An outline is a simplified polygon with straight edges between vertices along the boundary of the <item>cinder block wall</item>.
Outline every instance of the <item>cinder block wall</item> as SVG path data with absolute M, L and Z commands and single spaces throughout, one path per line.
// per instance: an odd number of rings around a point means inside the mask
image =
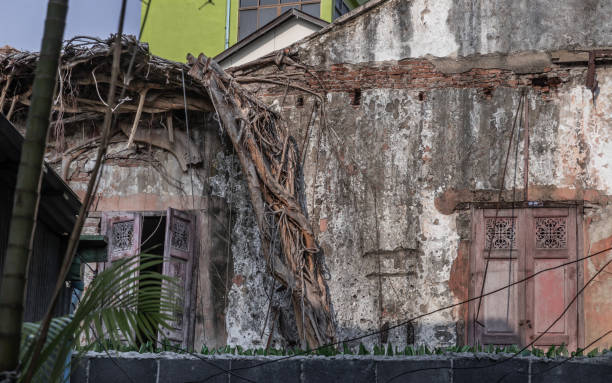
M 503 378 L 503 382 L 609 383 L 612 379 L 612 352 L 605 356 L 590 358 L 582 357 L 567 361 L 563 358 L 555 359 L 528 357 L 515 358 L 504 362 L 510 355 L 472 354 L 451 354 L 431 356 L 407 357 L 340 356 L 336 357 L 297 357 L 286 359 L 279 357 L 251 357 L 223 355 L 211 357 L 202 355 L 198 357 L 171 353 L 149 354 L 126 353 L 112 354 L 112 359 L 103 353 L 89 353 L 76 363 L 71 378 L 71 383 L 172 382 L 249 382 L 281 382 L 286 383 L 321 382 L 420 382 L 443 383 L 478 382 L 496 382 Z

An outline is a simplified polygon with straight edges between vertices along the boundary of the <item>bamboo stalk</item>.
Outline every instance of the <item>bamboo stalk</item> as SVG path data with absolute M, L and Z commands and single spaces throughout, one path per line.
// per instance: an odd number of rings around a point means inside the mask
M 32 101 L 26 124 L 26 131 L 18 171 L 7 247 L 0 289 L 0 350 L 0 371 L 13 371 L 17 369 L 18 363 L 25 295 L 27 266 L 29 262 L 37 218 L 43 162 L 50 117 L 52 100 L 55 85 L 65 23 L 69 0 L 49 0 L 48 4 L 40 57 L 37 67 L 33 86 Z M 5 86 L 0 104 L 3 105 L 8 85 Z
M 86 192 L 76 221 L 69 239 L 62 265 L 54 291 L 54 293 L 41 325 L 40 334 L 36 342 L 26 378 L 24 383 L 30 383 L 48 333 L 53 311 L 63 287 L 65 278 L 73 261 L 80 234 L 92 200 L 94 188 L 97 183 L 98 174 L 107 148 L 112 129 L 113 117 L 113 110 L 109 107 L 106 111 L 103 128 L 102 141 L 99 147 L 94 168 L 91 173 Z M 111 75 L 111 81 L 107 101 L 107 105 L 113 105 L 115 101 L 116 82 L 120 69 L 121 41 L 127 0 L 122 0 L 118 31 L 115 39 Z M 57 0 L 66 3 L 68 0 Z M 54 72 L 57 67 L 57 63 L 53 68 Z M 61 48 L 61 39 L 59 43 L 59 48 Z M 55 0 L 50 0 L 50 3 Z

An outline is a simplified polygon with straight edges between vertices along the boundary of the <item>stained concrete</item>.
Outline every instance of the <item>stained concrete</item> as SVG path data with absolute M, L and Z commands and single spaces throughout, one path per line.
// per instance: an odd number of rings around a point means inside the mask
M 523 0 L 519 1 L 497 0 L 382 0 L 366 6 L 369 10 L 362 13 L 358 10 L 339 20 L 338 27 L 329 27 L 296 44 L 299 51 L 309 51 L 314 45 L 322 48 L 317 55 L 304 54 L 304 61 L 316 66 L 328 66 L 332 64 L 347 63 L 379 62 L 414 57 L 463 57 L 472 55 L 503 54 L 610 46 L 612 22 L 604 16 L 612 11 L 612 2 L 597 0 Z
M 321 124 L 321 113 L 317 111 L 312 128 L 306 134 L 313 98 L 303 93 L 304 107 L 295 107 L 297 94 L 289 94 L 283 111 L 299 144 L 306 143 L 305 184 L 309 215 L 325 256 L 339 339 L 363 334 L 460 301 L 462 294 L 454 270 L 465 275 L 465 269 L 454 267 L 462 246 L 469 246 L 470 230 L 469 203 L 494 200 L 521 91 L 514 87 L 496 86 L 484 92 L 480 84 L 430 89 L 425 81 L 420 89 L 394 89 L 388 85 L 362 91 L 358 106 L 349 92 L 326 93 L 326 124 Z M 295 45 L 298 61 L 328 72 L 333 64 L 370 65 L 377 62 L 389 67 L 406 58 L 427 57 L 442 74 L 460 73 L 473 68 L 493 68 L 546 75 L 553 50 L 606 46 L 612 38 L 611 21 L 601 16 L 612 12 L 612 3 L 605 1 L 467 1 L 390 0 L 373 3 L 315 34 Z M 612 190 L 612 114 L 612 68 L 604 65 L 596 68 L 600 89 L 596 100 L 585 86 L 586 66 L 580 64 L 567 70 L 569 78 L 553 90 L 527 89 L 530 120 L 529 179 L 532 199 L 592 202 L 584 221 L 584 252 L 612 237 L 608 203 Z M 215 171 L 197 169 L 194 189 L 223 198 L 232 206 L 232 234 L 233 280 L 229 287 L 226 326 L 229 344 L 247 347 L 263 347 L 270 332 L 271 321 L 265 323 L 272 280 L 267 275 L 246 190 L 230 150 L 216 152 L 206 165 Z M 167 180 L 134 160 L 108 165 L 99 205 L 101 210 L 133 210 L 134 205 L 156 210 L 170 206 L 189 209 L 191 178 L 168 153 L 157 154 L 173 178 Z M 367 345 L 389 342 L 401 347 L 406 344 L 451 345 L 464 342 L 461 327 L 465 325 L 465 315 L 458 311 L 443 311 L 382 334 L 363 339 Z M 609 278 L 585 293 L 585 344 L 599 336 L 611 314 Z M 511 190 L 515 179 L 522 190 L 524 145 L 521 131 L 518 146 L 518 162 L 511 155 L 504 187 Z M 278 331 L 290 334 L 291 318 L 282 314 Z M 276 292 L 274 307 L 288 307 L 286 292 Z M 259 94 L 280 105 L 282 95 L 263 89 Z M 591 261 L 584 263 L 586 279 L 603 263 Z M 275 333 L 272 344 L 285 345 L 287 340 Z M 440 204 L 448 195 L 457 197 L 456 203 Z M 83 180 L 71 184 L 82 192 Z M 123 147 L 119 143 L 111 152 L 120 154 Z

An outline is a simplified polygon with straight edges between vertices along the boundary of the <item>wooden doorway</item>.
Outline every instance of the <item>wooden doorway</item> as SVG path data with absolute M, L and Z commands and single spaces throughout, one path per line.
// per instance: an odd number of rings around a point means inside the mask
M 542 270 L 575 260 L 579 253 L 579 242 L 577 236 L 579 226 L 576 207 L 561 207 L 557 208 L 522 208 L 497 210 L 493 209 L 477 209 L 473 211 L 469 293 L 471 297 L 480 296 L 484 281 L 484 294 L 502 288 Z M 482 298 L 481 302 L 475 300 L 469 304 L 468 338 L 471 344 L 516 345 L 525 346 L 545 332 L 535 344 L 536 348 L 564 344 L 571 350 L 578 348 L 579 326 L 582 322 L 579 317 L 579 300 L 570 305 L 579 287 L 578 265 L 574 263 L 564 267 L 548 271 L 526 281 Z M 546 330 L 569 305 L 568 310 L 547 333 Z
M 103 212 L 102 231 L 109 238 L 108 251 L 108 262 L 102 265 L 102 269 L 121 259 L 132 256 L 136 256 L 144 252 L 152 254 L 163 255 L 163 264 L 158 271 L 177 280 L 180 290 L 177 296 L 177 307 L 182 308 L 179 312 L 169 313 L 173 319 L 170 324 L 172 329 L 162 329 L 158 337 L 159 342 L 168 342 L 190 350 L 193 346 L 194 318 L 192 314 L 195 299 L 194 295 L 195 291 L 192 284 L 196 243 L 195 239 L 196 221 L 193 212 L 169 208 L 164 212 Z

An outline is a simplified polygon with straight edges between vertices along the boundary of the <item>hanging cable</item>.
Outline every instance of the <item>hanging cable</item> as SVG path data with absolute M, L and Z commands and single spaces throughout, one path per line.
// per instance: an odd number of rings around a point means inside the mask
M 515 147 L 514 164 L 514 171 L 512 191 L 512 197 L 511 214 L 512 224 L 511 228 L 513 235 L 513 242 L 515 242 L 516 238 L 516 228 L 517 220 L 515 216 L 516 187 L 517 174 L 518 156 L 518 150 L 520 135 L 520 124 L 518 130 L 517 130 Z M 508 284 L 512 283 L 512 253 L 514 248 L 513 244 L 510 247 L 508 261 Z M 509 321 L 511 289 L 507 289 L 506 321 L 507 325 Z M 517 254 L 517 262 L 519 262 L 518 257 L 520 257 L 520 254 Z M 525 101 L 523 101 L 523 105 L 526 105 Z
M 497 293 L 504 290 L 523 283 L 532 279 L 543 273 L 569 266 L 602 254 L 612 250 L 612 246 L 595 253 L 561 264 L 540 270 L 526 277 L 509 284 L 485 293 L 481 296 L 473 297 L 458 303 L 453 304 L 422 314 L 416 316 L 396 324 L 385 329 L 384 331 L 389 331 L 406 325 L 422 318 L 466 304 Z M 293 355 L 287 356 L 272 360 L 266 361 L 247 367 L 232 369 L 234 371 L 239 371 L 246 370 L 274 363 L 315 352 L 324 349 L 356 341 L 380 334 L 381 330 L 378 330 L 358 336 L 327 344 L 319 347 L 312 350 L 297 352 Z M 206 383 L 220 374 L 215 374 L 199 382 Z M 589 282 L 577 293 L 576 297 L 581 294 L 584 289 Z M 597 272 L 601 272 L 612 260 Z M 439 368 L 422 369 L 418 371 L 438 369 Z M 526 348 L 522 349 L 519 353 L 531 346 L 529 344 Z M 416 372 L 411 370 L 409 373 Z
M 191 144 L 191 139 L 189 127 L 187 104 L 185 84 L 184 72 L 182 68 L 181 69 L 182 87 L 184 103 L 184 107 L 185 121 L 187 137 L 188 141 L 187 142 L 188 153 L 190 166 L 189 167 L 189 171 L 191 183 L 192 210 L 195 210 L 195 202 L 194 189 L 193 176 L 191 147 L 190 142 Z
M 585 284 L 573 297 L 561 313 L 548 327 L 525 346 L 507 358 L 489 365 L 472 367 L 453 367 L 453 370 L 471 370 L 495 367 L 507 362 L 522 354 L 526 350 L 536 344 L 538 340 L 548 333 L 564 316 L 578 298 L 588 286 L 606 267 L 612 263 L 612 259 L 611 259 L 603 265 Z M 413 370 L 401 373 L 388 380 L 387 383 L 391 382 L 399 377 L 416 372 L 442 369 L 448 367 L 433 367 L 431 368 L 426 368 Z M 504 375 L 498 383 L 506 377 Z
M 494 219 L 494 226 L 496 225 L 501 204 L 502 195 L 505 185 L 505 179 L 508 162 L 512 144 L 512 140 L 521 106 L 523 102 L 523 97 L 521 97 L 515 113 L 509 142 L 503 171 L 501 179 Z M 489 267 L 490 255 L 491 257 L 492 244 L 490 244 L 488 250 L 483 278 L 478 301 L 477 309 L 473 323 L 473 334 L 476 335 L 476 324 L 483 326 L 478 320 L 479 315 L 482 302 L 481 298 L 483 297 L 484 290 Z M 485 245 L 486 247 L 486 240 Z

